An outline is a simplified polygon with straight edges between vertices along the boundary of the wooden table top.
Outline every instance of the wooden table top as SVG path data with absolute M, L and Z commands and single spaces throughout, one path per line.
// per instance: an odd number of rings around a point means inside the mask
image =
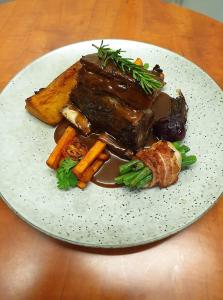
M 0 299 L 12 300 L 53 299 L 78 299 L 123 300 L 127 299 L 168 300 L 204 300 L 223 299 L 223 244 L 222 240 L 223 228 L 223 201 L 219 201 L 208 213 L 193 225 L 168 239 L 153 244 L 129 249 L 115 250 L 100 250 L 83 248 L 63 243 L 48 237 L 23 222 L 0 200 Z M 144 41 L 170 49 L 186 57 L 200 66 L 223 88 L 223 62 L 222 58 L 223 48 L 223 25 L 215 20 L 180 7 L 155 0 L 87 0 L 18 0 L 0 4 L 0 90 L 22 68 L 36 58 L 49 51 L 67 44 L 83 40 L 101 38 L 120 38 Z

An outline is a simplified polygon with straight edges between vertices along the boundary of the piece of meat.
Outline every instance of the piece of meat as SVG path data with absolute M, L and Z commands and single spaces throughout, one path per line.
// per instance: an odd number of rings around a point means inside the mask
M 160 159 L 160 167 L 161 171 L 160 172 L 159 186 L 162 187 L 166 187 L 170 185 L 174 182 L 175 182 L 175 176 L 177 181 L 178 176 L 177 178 L 175 175 L 176 175 L 176 171 L 173 167 L 175 164 L 174 151 L 170 148 L 168 143 L 161 141 L 160 141 L 152 145 L 151 150 L 158 155 L 159 155 Z
M 171 143 L 164 141 L 160 141 L 155 143 L 149 148 L 144 149 L 140 151 L 136 154 L 136 157 L 143 161 L 151 170 L 153 174 L 153 179 L 150 184 L 150 188 L 151 187 L 158 185 L 162 188 L 169 186 L 173 184 L 178 180 L 178 176 L 180 172 L 181 168 L 181 157 L 177 150 L 173 147 Z
M 126 159 L 130 159 L 134 156 L 134 152 L 129 149 L 126 148 L 119 144 L 119 142 L 110 135 L 106 133 L 102 133 L 104 134 L 99 134 L 101 135 L 97 138 L 100 140 L 105 143 L 106 143 L 108 149 L 112 151 L 115 154 L 122 158 Z
M 158 182 L 159 178 L 159 174 L 157 168 L 157 163 L 153 155 L 153 152 L 148 150 L 151 148 L 145 148 L 136 153 L 136 157 L 144 162 L 149 168 L 152 172 L 153 176 L 149 186 L 152 187 L 156 186 Z
M 71 104 L 67 104 L 62 110 L 62 115 L 74 125 L 81 130 L 84 135 L 89 135 L 91 132 L 90 124 L 86 117 L 73 105 Z
M 152 110 L 154 114 L 153 135 L 162 140 L 173 141 L 177 141 L 181 140 L 185 137 L 186 131 L 186 126 L 188 107 L 185 99 L 181 91 L 178 89 L 178 96 L 175 98 L 171 97 L 165 93 L 161 93 L 156 99 L 152 107 Z
M 182 120 L 182 122 L 186 123 L 187 119 L 188 110 L 188 106 L 186 102 L 185 98 L 180 89 L 178 89 L 177 92 L 177 96 L 174 100 L 174 97 L 171 106 L 171 114 L 172 118 L 173 116 Z
M 92 54 L 82 57 L 81 61 L 82 67 L 79 73 L 77 86 L 70 95 L 70 99 L 79 110 L 85 115 L 92 125 L 100 132 L 107 132 L 116 138 L 122 144 L 126 147 L 135 151 L 145 145 L 149 133 L 153 122 L 153 114 L 151 108 L 153 102 L 159 92 L 158 90 L 152 94 L 147 95 L 132 77 L 120 71 L 115 64 L 110 63 L 104 68 L 101 63 L 96 54 Z
M 176 174 L 180 168 L 181 171 L 181 167 L 182 159 L 181 155 L 178 150 L 174 147 L 172 143 L 168 142 L 167 143 L 170 149 L 172 149 L 174 151 L 174 155 L 176 159 L 175 159 L 171 161 L 172 173 L 172 178 L 170 179 L 173 185 L 178 179 L 179 178 L 174 175 L 175 174 Z
M 181 90 L 177 90 L 177 96 L 178 97 L 174 98 L 163 92 L 161 92 L 155 100 L 152 106 L 152 110 L 154 114 L 154 120 L 156 123 L 160 119 L 169 117 L 173 117 L 181 119 L 185 124 L 187 120 L 188 107 L 185 98 L 182 93 Z
M 104 93 L 117 97 L 123 102 L 129 105 L 135 109 L 145 109 L 150 108 L 155 98 L 158 94 L 159 90 L 154 91 L 152 94 L 146 94 L 133 77 L 120 71 L 120 69 L 115 65 L 111 63 L 104 67 L 96 54 L 91 54 L 82 57 L 80 61 L 83 66 L 79 73 L 79 82 L 91 89 L 97 92 Z M 152 72 L 156 79 L 162 81 L 156 72 Z
M 153 118 L 152 111 L 149 109 L 145 111 L 139 111 L 133 110 L 128 107 L 123 105 L 114 97 L 107 95 L 102 95 L 94 93 L 89 89 L 82 85 L 81 85 L 71 93 L 71 98 L 72 100 L 82 113 L 85 115 L 92 125 L 99 132 L 107 132 L 113 136 L 122 144 L 128 148 L 135 150 L 144 145 L 148 135 L 151 125 L 150 127 Z

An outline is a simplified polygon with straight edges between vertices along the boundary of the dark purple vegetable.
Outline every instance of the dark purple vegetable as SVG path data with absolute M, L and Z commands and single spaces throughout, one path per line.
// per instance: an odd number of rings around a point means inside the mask
M 170 117 L 165 117 L 160 119 L 155 123 L 153 127 L 153 131 L 154 135 L 160 139 L 165 140 L 167 140 L 171 142 L 182 140 L 185 136 L 186 132 L 185 123 L 178 117 L 172 116 L 168 116 Z
M 179 89 L 178 92 L 178 97 L 174 98 L 170 98 L 172 99 L 171 106 L 171 112 L 169 116 L 159 119 L 153 126 L 153 134 L 160 139 L 170 141 L 172 142 L 177 141 L 184 139 L 186 132 L 186 126 L 188 107 L 186 103 L 185 99 L 181 91 Z

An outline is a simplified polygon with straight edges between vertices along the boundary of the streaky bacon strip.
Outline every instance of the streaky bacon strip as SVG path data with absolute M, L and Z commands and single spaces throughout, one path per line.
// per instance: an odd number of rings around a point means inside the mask
M 174 155 L 176 159 L 175 159 L 171 161 L 172 163 L 172 171 L 173 169 L 172 174 L 173 174 L 172 177 L 172 184 L 176 183 L 177 179 L 178 181 L 178 177 L 174 176 L 174 174 L 178 172 L 178 174 L 179 174 L 178 170 L 180 169 L 181 171 L 181 164 L 182 158 L 181 160 L 181 155 L 176 149 L 170 142 L 168 142 L 169 148 L 173 150 L 174 151 Z
M 177 157 L 176 152 L 170 145 L 167 141 L 159 141 L 155 143 L 150 147 L 139 151 L 136 155 L 136 157 L 143 161 L 151 170 L 153 174 L 153 178 L 150 184 L 150 188 L 156 185 L 158 185 L 163 188 L 173 184 L 178 180 L 178 176 L 180 172 L 181 165 Z
M 166 187 L 172 184 L 172 180 L 175 180 L 176 175 L 173 168 L 174 163 L 175 159 L 175 154 L 173 150 L 169 147 L 168 143 L 163 141 L 158 141 L 160 142 L 155 143 L 153 148 L 156 153 L 160 153 L 158 154 L 162 157 L 163 165 L 163 173 L 162 171 L 163 176 L 160 178 L 159 185 L 161 187 Z
M 154 167 L 155 167 L 157 176 L 156 183 L 157 185 L 159 182 L 159 178 L 160 180 L 163 176 L 163 169 L 164 165 L 163 164 L 162 158 L 159 154 L 159 153 L 155 151 L 151 151 L 151 154 Z M 153 186 L 151 185 L 150 185 L 151 187 Z
M 136 157 L 143 161 L 149 168 L 152 172 L 153 176 L 152 180 L 149 185 L 151 187 L 155 186 L 158 182 L 159 175 L 158 172 L 156 164 L 156 160 L 154 159 L 152 155 L 148 155 L 147 152 L 150 149 L 144 149 L 140 151 L 136 154 Z
M 157 162 L 157 170 L 159 170 L 158 175 L 159 173 L 159 178 L 158 182 L 160 186 L 160 183 L 164 182 L 166 175 L 168 167 L 169 167 L 165 160 L 164 155 L 163 157 L 162 151 L 158 151 L 157 152 L 157 148 L 160 146 L 160 142 L 157 142 L 152 145 L 151 149 L 155 158 Z M 162 150 L 162 146 L 161 149 Z

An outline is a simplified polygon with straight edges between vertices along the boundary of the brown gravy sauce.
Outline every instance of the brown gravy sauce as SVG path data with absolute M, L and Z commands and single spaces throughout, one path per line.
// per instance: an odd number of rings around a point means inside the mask
M 154 114 L 154 118 L 156 122 L 158 120 L 161 118 L 169 115 L 171 111 L 171 107 L 172 99 L 169 95 L 163 92 L 161 92 L 156 99 L 152 107 L 152 110 Z
M 118 176 L 119 172 L 119 166 L 128 160 L 119 157 L 115 154 L 109 150 L 106 150 L 109 152 L 110 156 L 109 160 L 105 162 L 103 166 L 95 175 L 92 180 L 93 183 L 99 186 L 109 188 L 115 188 L 120 187 L 114 183 L 114 178 Z M 152 109 L 154 113 L 154 119 L 157 120 L 168 115 L 171 110 L 171 97 L 162 91 L 156 99 L 153 105 Z M 60 138 L 63 134 L 65 130 L 68 126 L 73 126 L 70 122 L 65 119 L 60 122 L 56 128 L 54 135 L 55 142 L 57 143 Z M 82 142 L 89 148 L 93 145 L 98 138 L 99 134 L 93 133 L 88 136 L 84 136 L 80 133 L 79 137 Z M 151 133 L 146 144 L 146 147 L 150 146 L 154 142 L 158 140 L 153 137 L 152 133 Z
M 100 186 L 108 188 L 115 188 L 120 186 L 114 182 L 114 178 L 118 176 L 119 174 L 119 166 L 125 162 L 127 161 L 115 155 L 110 152 L 110 159 L 104 163 L 103 167 L 98 171 L 94 177 L 93 176 L 92 182 Z

